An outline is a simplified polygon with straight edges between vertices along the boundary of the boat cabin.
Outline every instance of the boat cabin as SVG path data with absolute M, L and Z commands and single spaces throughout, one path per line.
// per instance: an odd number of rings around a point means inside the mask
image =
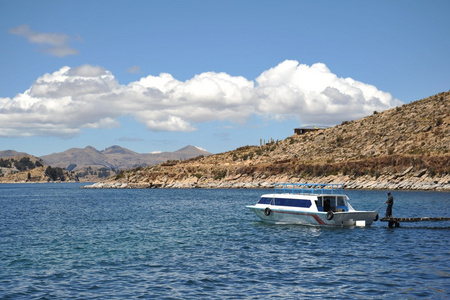
M 345 195 L 325 195 L 323 196 L 318 196 L 316 200 L 288 198 L 266 197 L 261 197 L 257 204 L 263 204 L 281 206 L 297 207 L 306 208 L 310 208 L 312 204 L 311 201 L 315 201 L 316 206 L 318 211 L 325 212 L 331 211 L 336 212 L 340 212 L 349 211 Z
M 343 194 L 343 184 L 289 184 L 283 183 L 281 184 L 275 184 L 275 195 L 263 195 L 257 204 L 264 204 L 280 206 L 284 206 L 304 208 L 310 208 L 312 205 L 312 201 L 314 201 L 318 211 L 323 212 L 333 211 L 334 212 L 345 212 L 353 209 L 347 201 L 347 196 Z

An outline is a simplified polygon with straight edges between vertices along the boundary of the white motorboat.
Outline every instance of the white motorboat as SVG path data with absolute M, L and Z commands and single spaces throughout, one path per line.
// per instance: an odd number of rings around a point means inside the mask
M 349 202 L 349 198 L 343 193 L 343 184 L 321 184 L 281 183 L 275 185 L 275 193 L 262 195 L 258 202 L 255 205 L 245 206 L 254 212 L 264 221 L 274 223 L 302 224 L 306 225 L 329 226 L 370 226 L 374 221 L 378 220 L 378 215 L 377 211 L 358 211 L 353 208 Z

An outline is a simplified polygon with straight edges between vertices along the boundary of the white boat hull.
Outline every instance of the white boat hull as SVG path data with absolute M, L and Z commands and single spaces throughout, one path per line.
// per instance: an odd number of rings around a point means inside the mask
M 331 220 L 327 220 L 327 212 L 317 212 L 305 210 L 297 210 L 287 209 L 283 207 L 255 205 L 246 207 L 250 209 L 259 217 L 264 221 L 273 223 L 294 224 L 298 224 L 318 226 L 370 226 L 377 218 L 377 211 L 358 211 L 338 212 L 334 212 Z M 267 214 L 266 209 L 268 206 L 271 213 Z

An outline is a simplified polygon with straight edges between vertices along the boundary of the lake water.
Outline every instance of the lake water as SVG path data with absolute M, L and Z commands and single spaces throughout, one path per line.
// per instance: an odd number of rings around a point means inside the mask
M 326 228 L 295 225 L 272 225 L 261 222 L 245 205 L 254 204 L 265 190 L 171 190 L 161 189 L 125 190 L 102 190 L 80 189 L 81 184 L 1 184 L 0 189 L 0 299 L 7 299 L 138 299 L 300 299 L 305 298 L 368 299 L 450 299 L 450 222 L 422 223 L 402 223 L 400 228 L 388 228 L 387 223 L 377 222 L 366 228 Z M 450 217 L 450 192 L 416 192 L 394 191 L 394 216 L 404 217 L 427 216 L 432 217 Z M 353 207 L 360 210 L 374 210 L 387 199 L 386 191 L 358 191 L 348 190 Z M 380 216 L 384 213 L 385 206 L 380 209 Z

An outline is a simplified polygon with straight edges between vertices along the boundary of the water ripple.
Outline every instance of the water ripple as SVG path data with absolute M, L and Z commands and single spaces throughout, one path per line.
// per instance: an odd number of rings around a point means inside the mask
M 325 228 L 290 225 L 276 225 L 260 222 L 244 205 L 255 203 L 262 191 L 258 190 L 79 190 L 77 185 L 1 185 L 0 201 L 0 298 L 29 299 L 91 298 L 96 299 L 200 299 L 291 299 L 314 298 L 347 299 L 387 298 L 408 299 L 448 299 L 450 287 L 450 265 L 449 228 L 444 224 L 415 224 L 393 229 L 377 222 L 370 228 Z M 449 213 L 449 193 L 396 192 L 396 213 L 420 214 L 420 207 L 425 195 L 430 204 L 426 211 L 440 215 Z M 372 209 L 379 206 L 381 191 L 349 191 L 355 207 L 362 209 Z

